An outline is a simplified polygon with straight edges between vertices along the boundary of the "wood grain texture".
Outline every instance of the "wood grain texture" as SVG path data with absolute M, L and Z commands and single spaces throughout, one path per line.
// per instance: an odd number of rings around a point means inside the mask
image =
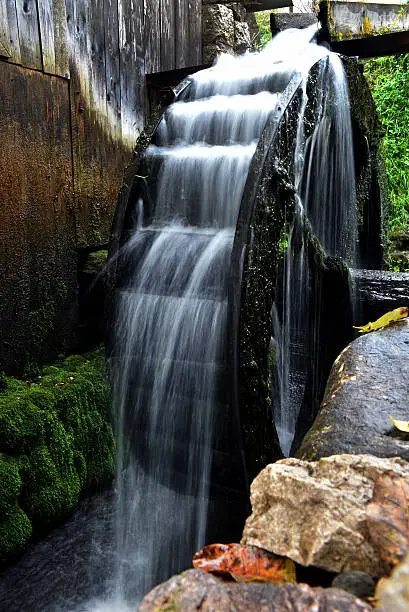
M 48 73 L 55 74 L 55 49 L 54 26 L 53 4 L 51 0 L 37 0 L 41 41 L 41 49 L 43 70 Z
M 105 57 L 106 79 L 106 89 L 107 107 L 110 131 L 114 139 L 121 138 L 121 99 L 120 76 L 119 36 L 118 4 L 117 0 L 104 0 L 104 7 L 105 37 Z
M 145 64 L 143 18 L 144 20 L 143 6 L 141 0 L 118 0 L 119 22 L 119 38 L 120 54 L 121 108 L 122 140 L 127 146 L 134 146 L 136 139 L 143 128 L 145 121 Z
M 161 4 L 159 0 L 144 0 L 144 18 L 145 62 L 145 69 L 146 73 L 158 72 L 161 67 L 160 41 L 161 39 L 161 19 L 160 12 Z
M 16 7 L 18 28 L 21 59 L 22 64 L 26 67 L 33 68 L 41 70 L 43 66 L 40 42 L 40 38 L 38 14 L 36 0 L 16 0 Z
M 54 33 L 55 69 L 55 74 L 68 78 L 70 77 L 69 68 L 69 47 L 66 5 L 64 0 L 52 0 L 53 4 Z
M 10 58 L 11 54 L 9 35 L 6 0 L 0 0 L 0 57 L 5 58 Z
M 175 9 L 174 0 L 161 0 L 161 5 L 160 15 L 161 19 L 160 28 L 160 70 L 163 71 L 172 70 L 176 67 L 175 60 L 176 47 L 175 32 L 176 28 L 175 15 Z
M 175 68 L 182 68 L 188 66 L 189 50 L 189 40 L 187 34 L 189 25 L 188 6 L 188 0 L 175 0 L 175 19 L 176 29 L 175 33 L 176 53 Z
M 187 66 L 194 66 L 202 64 L 202 0 L 185 0 L 188 4 L 188 37 L 189 43 L 187 61 Z
M 7 15 L 9 32 L 10 52 L 11 52 L 10 61 L 17 63 L 21 63 L 21 58 L 20 49 L 18 27 L 17 21 L 16 2 L 15 0 L 6 0 Z

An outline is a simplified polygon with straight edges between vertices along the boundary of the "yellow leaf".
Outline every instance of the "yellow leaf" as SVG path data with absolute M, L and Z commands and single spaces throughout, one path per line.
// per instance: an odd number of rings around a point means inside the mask
M 409 433 L 409 422 L 407 421 L 396 420 L 391 416 L 389 416 L 389 417 L 395 426 L 398 430 L 404 432 Z
M 362 326 L 353 326 L 354 328 L 359 330 L 361 334 L 376 330 L 384 328 L 390 324 L 408 316 L 409 312 L 408 307 L 399 307 L 385 314 L 378 319 L 374 322 L 370 322 L 366 325 Z

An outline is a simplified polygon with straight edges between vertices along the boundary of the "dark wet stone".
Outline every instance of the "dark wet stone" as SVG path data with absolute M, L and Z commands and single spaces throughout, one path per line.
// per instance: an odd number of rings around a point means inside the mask
M 304 612 L 308 610 L 318 610 L 322 612 L 368 612 L 373 609 L 368 605 L 342 590 L 332 588 L 328 589 L 312 588 L 305 584 L 284 584 L 280 585 L 266 584 L 225 582 L 200 570 L 189 570 L 180 575 L 174 577 L 152 590 L 144 599 L 139 608 L 139 612 L 159 612 L 167 610 L 182 610 L 186 612 L 210 612 L 216 610 L 220 612 L 281 612 Z
M 334 363 L 328 382 L 325 396 L 317 417 L 297 453 L 298 458 L 310 461 L 336 454 L 370 454 L 380 457 L 401 457 L 409 461 L 409 434 L 398 432 L 390 419 L 390 415 L 399 420 L 408 421 L 409 374 L 409 324 L 407 319 L 380 330 L 359 337 L 346 348 Z
M 376 585 L 374 579 L 365 572 L 355 571 L 349 571 L 341 573 L 335 577 L 331 585 L 336 588 L 342 589 L 361 599 L 366 599 L 369 597 L 373 597 Z

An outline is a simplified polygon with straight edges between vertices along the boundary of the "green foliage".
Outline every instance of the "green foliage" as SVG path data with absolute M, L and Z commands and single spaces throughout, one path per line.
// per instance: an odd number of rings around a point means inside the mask
M 270 15 L 272 11 L 267 10 L 261 11 L 255 13 L 256 20 L 259 30 L 259 41 L 260 39 L 259 47 L 260 49 L 264 48 L 271 39 L 272 35 L 271 36 L 270 23 Z
M 110 396 L 108 383 L 105 376 L 103 350 L 84 356 L 72 356 L 44 369 L 41 375 L 33 382 L 7 378 L 0 393 L 0 508 L 3 512 L 0 521 L 0 563 L 22 548 L 30 536 L 32 526 L 34 533 L 65 517 L 75 505 L 83 491 L 101 486 L 112 478 L 114 471 L 114 438 L 109 419 Z M 11 535 L 5 536 L 5 524 Z
M 385 136 L 383 142 L 383 148 L 386 167 L 387 190 L 389 203 L 389 221 L 391 230 L 403 229 L 408 225 L 409 217 L 409 137 L 408 133 L 409 117 L 409 54 L 379 58 L 365 62 L 365 75 L 368 81 L 382 123 L 385 130 Z

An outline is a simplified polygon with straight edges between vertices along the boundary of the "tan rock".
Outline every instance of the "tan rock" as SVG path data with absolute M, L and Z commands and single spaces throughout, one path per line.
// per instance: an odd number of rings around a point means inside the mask
M 189 570 L 170 579 L 152 590 L 143 600 L 138 610 L 142 612 L 180 611 L 187 612 L 305 612 L 311 611 L 330 612 L 369 612 L 373 609 L 368 605 L 342 590 L 332 588 L 328 589 L 312 588 L 304 584 L 286 584 L 280 585 L 266 584 L 225 582 L 200 570 Z
M 267 466 L 251 484 L 252 515 L 247 519 L 241 543 L 262 547 L 276 554 L 286 556 L 305 566 L 311 565 L 338 572 L 350 570 L 363 571 L 372 576 L 383 576 L 386 569 L 370 539 L 366 523 L 366 503 L 372 499 L 374 482 L 381 473 L 391 470 L 409 480 L 409 463 L 399 458 L 383 459 L 367 455 L 336 455 L 313 462 L 306 462 L 296 459 L 286 459 Z
M 379 602 L 378 612 L 407 612 L 409 609 L 409 553 L 402 562 L 394 570 L 390 578 L 382 580 L 376 595 Z

